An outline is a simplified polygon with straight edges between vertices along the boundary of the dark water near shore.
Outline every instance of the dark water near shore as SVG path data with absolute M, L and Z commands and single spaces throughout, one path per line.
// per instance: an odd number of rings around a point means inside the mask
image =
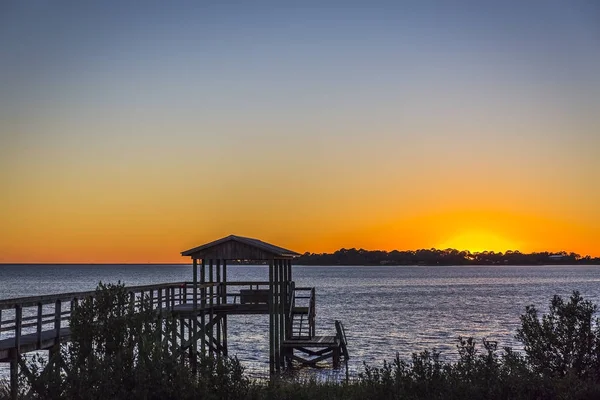
M 480 341 L 483 337 L 498 341 L 499 346 L 519 347 L 514 338 L 519 319 L 526 305 L 533 304 L 545 310 L 553 294 L 568 296 L 573 290 L 579 290 L 585 298 L 600 304 L 600 266 L 552 266 L 520 267 L 516 266 L 404 267 L 309 267 L 295 266 L 293 272 L 297 286 L 315 286 L 317 294 L 317 334 L 334 334 L 334 320 L 340 319 L 346 327 L 349 345 L 351 371 L 361 370 L 363 361 L 372 364 L 380 364 L 383 359 L 392 359 L 397 351 L 403 357 L 408 358 L 412 352 L 435 348 L 447 358 L 453 358 L 457 336 L 472 336 Z M 0 265 L 0 299 L 54 293 L 93 290 L 98 282 L 124 282 L 127 286 L 191 280 L 191 267 L 179 265 L 46 265 L 38 266 Z M 268 368 L 268 316 L 236 316 L 229 319 L 229 338 L 230 354 L 236 354 L 250 370 L 260 374 Z M 230 266 L 228 270 L 228 280 L 250 280 L 263 281 L 269 279 L 267 266 Z M 0 376 L 5 376 L 7 365 L 0 365 Z

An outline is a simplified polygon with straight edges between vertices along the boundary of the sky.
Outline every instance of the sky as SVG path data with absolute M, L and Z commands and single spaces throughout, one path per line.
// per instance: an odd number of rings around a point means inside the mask
M 244 2 L 10 1 L 0 3 L 0 262 L 186 262 L 179 252 L 230 234 L 254 237 L 300 252 L 330 252 L 340 248 L 391 249 L 452 248 L 463 250 L 571 251 L 600 257 L 600 3 L 593 1 L 531 1 L 477 2 L 473 1 L 355 2 Z

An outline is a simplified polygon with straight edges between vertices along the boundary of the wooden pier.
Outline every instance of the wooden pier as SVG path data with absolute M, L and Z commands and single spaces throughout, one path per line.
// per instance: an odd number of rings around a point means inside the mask
M 315 288 L 296 287 L 292 277 L 292 260 L 297 253 L 258 240 L 233 235 L 183 252 L 183 256 L 191 256 L 193 268 L 193 281 L 126 287 L 133 307 L 151 306 L 160 321 L 169 313 L 177 319 L 178 327 L 166 333 L 181 354 L 188 353 L 193 360 L 200 354 L 211 356 L 228 355 L 228 315 L 253 314 L 269 315 L 269 369 L 272 376 L 297 363 L 313 366 L 319 362 L 331 359 L 334 367 L 339 367 L 341 358 L 349 359 L 343 325 L 336 320 L 334 336 L 317 336 L 315 323 L 316 307 Z M 10 380 L 12 397 L 16 399 L 19 369 L 27 375 L 27 368 L 21 356 L 28 351 L 49 350 L 49 366 L 60 361 L 60 345 L 70 339 L 69 319 L 73 309 L 82 299 L 96 296 L 93 291 L 0 300 L 0 362 L 10 362 Z M 227 264 L 230 260 L 268 263 L 268 281 L 228 282 L 227 277 Z

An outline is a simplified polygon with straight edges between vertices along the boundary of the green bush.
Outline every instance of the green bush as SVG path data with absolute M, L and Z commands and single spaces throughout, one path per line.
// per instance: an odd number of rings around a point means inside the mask
M 592 378 L 597 378 L 600 370 L 600 331 L 598 319 L 593 317 L 598 308 L 589 301 L 584 300 L 578 292 L 574 292 L 567 303 L 559 296 L 554 296 L 550 304 L 549 312 L 540 319 L 536 308 L 532 306 L 527 307 L 525 314 L 521 316 L 521 327 L 518 331 L 517 338 L 522 341 L 528 362 L 535 371 L 541 374 L 554 377 L 563 377 L 569 374 L 574 374 L 583 379 Z

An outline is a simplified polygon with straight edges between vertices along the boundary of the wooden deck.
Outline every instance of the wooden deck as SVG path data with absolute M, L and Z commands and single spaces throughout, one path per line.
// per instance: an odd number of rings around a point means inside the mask
M 338 364 L 345 336 L 315 336 L 316 296 L 314 287 L 296 287 L 292 277 L 292 259 L 300 254 L 257 240 L 232 235 L 181 253 L 192 258 L 192 281 L 129 287 L 124 288 L 126 296 L 118 305 L 134 312 L 150 312 L 156 316 L 157 328 L 156 340 L 168 346 L 171 352 L 196 374 L 198 356 L 228 356 L 228 315 L 260 314 L 269 315 L 269 372 L 273 377 L 294 360 L 310 364 L 328 358 L 333 358 L 334 365 Z M 65 343 L 72 339 L 70 324 L 71 317 L 82 299 L 94 302 L 95 291 L 15 298 L 0 300 L 0 362 L 10 362 L 10 377 L 11 399 L 18 399 L 20 370 L 28 370 L 21 357 L 25 353 L 38 350 L 49 350 L 49 360 L 45 370 L 69 374 L 62 359 L 63 352 L 59 351 L 61 342 Z M 232 260 L 259 261 L 268 265 L 268 281 L 230 282 L 227 278 L 227 263 Z M 302 352 L 307 359 L 295 355 L 294 351 Z
M 318 362 L 331 359 L 337 367 L 342 353 L 347 357 L 345 338 L 338 329 L 337 336 L 315 336 L 315 288 L 296 288 L 294 282 L 288 282 L 288 287 L 274 285 L 274 292 L 280 303 L 269 304 L 269 282 L 204 282 L 194 285 L 189 282 L 126 287 L 132 307 L 138 310 L 151 310 L 159 316 L 172 313 L 179 322 L 179 331 L 168 338 L 179 344 L 185 352 L 194 341 L 198 352 L 212 354 L 221 353 L 227 355 L 227 315 L 270 315 L 270 346 L 275 349 L 270 355 L 271 372 L 279 371 L 286 361 L 291 365 L 292 361 L 314 366 Z M 0 300 L 0 362 L 11 362 L 11 394 L 17 385 L 18 362 L 20 355 L 28 352 L 50 350 L 72 338 L 69 323 L 72 312 L 81 299 L 95 296 L 95 292 L 78 292 Z M 191 334 L 192 320 L 201 321 L 195 334 Z M 197 340 L 204 335 L 210 339 Z M 274 322 L 274 315 L 282 316 Z M 276 327 L 278 334 L 272 334 Z
M 20 349 L 21 353 L 39 350 L 47 350 L 59 343 L 68 340 L 70 336 L 70 328 L 66 327 L 60 329 L 57 335 L 55 330 L 42 331 L 40 336 L 36 333 L 21 335 L 20 340 Z M 0 340 L 0 362 L 5 362 L 10 361 L 16 349 L 16 337 L 12 337 L 6 339 Z

